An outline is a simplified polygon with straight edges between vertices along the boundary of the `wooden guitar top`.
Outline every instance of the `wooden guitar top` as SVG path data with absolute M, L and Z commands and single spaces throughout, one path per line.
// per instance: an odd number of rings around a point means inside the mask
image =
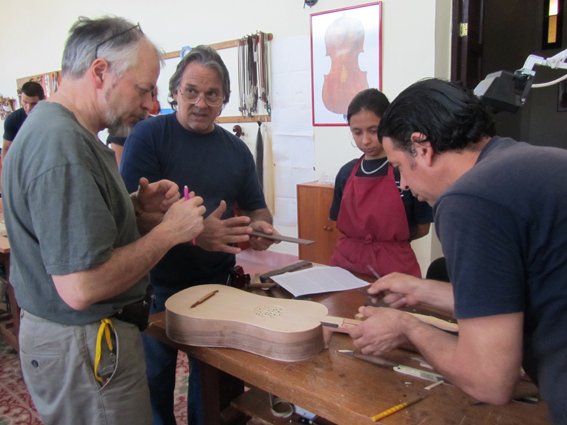
M 165 304 L 166 334 L 173 341 L 187 345 L 199 346 L 236 348 L 277 360 L 288 361 L 297 361 L 304 360 L 320 352 L 324 346 L 321 322 L 327 317 L 328 309 L 320 303 L 309 301 L 272 298 L 251 293 L 225 285 L 207 284 L 188 288 L 170 297 Z

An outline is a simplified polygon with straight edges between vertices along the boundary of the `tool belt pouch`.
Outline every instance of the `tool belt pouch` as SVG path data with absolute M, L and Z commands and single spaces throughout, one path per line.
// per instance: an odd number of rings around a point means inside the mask
M 123 307 L 122 310 L 114 315 L 116 319 L 136 325 L 140 331 L 144 331 L 148 327 L 150 308 L 153 297 L 152 291 L 150 287 L 148 287 L 144 299 L 135 303 L 129 304 Z

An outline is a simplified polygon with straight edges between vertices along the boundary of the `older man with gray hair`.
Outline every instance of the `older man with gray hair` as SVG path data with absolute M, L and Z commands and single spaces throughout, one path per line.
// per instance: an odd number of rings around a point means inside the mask
M 11 279 L 22 314 L 20 333 L 20 358 L 27 387 L 45 424 L 150 424 L 151 416 L 144 358 L 139 330 L 147 323 L 147 273 L 173 246 L 192 240 L 203 230 L 203 199 L 180 200 L 178 185 L 163 179 L 151 184 L 141 177 L 137 192 L 129 195 L 119 174 L 113 152 L 98 139 L 97 134 L 102 129 L 124 124 L 132 125 L 146 116 L 152 105 L 152 95 L 160 70 L 160 53 L 137 26 L 121 18 L 107 17 L 98 19 L 80 18 L 72 27 L 64 50 L 60 88 L 49 100 L 39 104 L 17 136 L 4 168 L 4 198 L 5 218 L 11 246 Z

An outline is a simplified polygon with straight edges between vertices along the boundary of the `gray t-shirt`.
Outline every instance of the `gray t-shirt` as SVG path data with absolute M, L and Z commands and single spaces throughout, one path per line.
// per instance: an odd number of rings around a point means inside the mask
M 15 139 L 3 171 L 5 220 L 11 247 L 11 280 L 19 306 L 39 317 L 65 324 L 78 325 L 92 322 L 111 315 L 124 306 L 143 297 L 147 283 L 146 277 L 126 292 L 114 298 L 97 303 L 83 311 L 73 310 L 59 297 L 50 275 L 64 275 L 93 268 L 105 262 L 111 257 L 113 249 L 129 244 L 139 238 L 133 207 L 116 165 L 114 153 L 83 127 L 79 123 L 71 112 L 58 103 L 40 102 Z M 113 285 L 112 281 L 103 281 L 99 285 Z

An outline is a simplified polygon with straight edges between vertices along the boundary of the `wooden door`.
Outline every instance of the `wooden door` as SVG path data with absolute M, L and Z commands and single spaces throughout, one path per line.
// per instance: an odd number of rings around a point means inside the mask
M 328 264 L 336 242 L 340 236 L 340 232 L 336 229 L 335 222 L 329 219 L 329 211 L 333 196 L 334 186 L 328 183 L 312 182 L 297 185 L 298 232 L 299 238 L 314 240 L 315 243 L 308 245 L 299 245 L 299 259 L 305 260 L 322 264 Z
M 451 81 L 460 81 L 468 88 L 473 89 L 483 78 L 482 60 L 483 50 L 483 0 L 453 0 L 453 20 L 452 43 L 451 76 Z

